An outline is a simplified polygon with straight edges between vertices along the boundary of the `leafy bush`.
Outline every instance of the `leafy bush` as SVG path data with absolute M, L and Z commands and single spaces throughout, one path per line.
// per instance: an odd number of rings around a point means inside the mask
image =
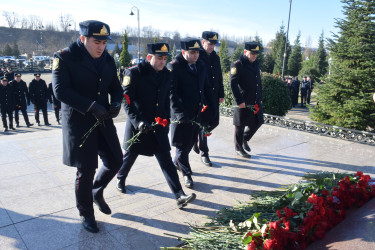
M 265 73 L 261 74 L 263 89 L 263 108 L 265 113 L 273 115 L 284 116 L 291 107 L 291 99 L 289 94 L 289 90 L 284 82 L 282 82 L 281 78 L 271 74 Z M 225 101 L 221 105 L 225 107 L 233 107 L 234 104 L 233 97 L 230 86 L 230 80 L 229 73 L 225 73 L 223 76 L 225 97 Z

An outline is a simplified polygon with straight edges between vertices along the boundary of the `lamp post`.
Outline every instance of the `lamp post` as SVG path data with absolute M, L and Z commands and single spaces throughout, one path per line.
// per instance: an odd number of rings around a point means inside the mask
M 132 16 L 134 15 L 133 10 L 134 9 L 138 10 L 137 11 L 137 15 L 138 27 L 138 63 L 140 63 L 140 24 L 139 15 L 139 11 L 138 7 L 134 6 L 131 8 L 131 12 L 130 15 Z
M 282 80 L 284 77 L 284 72 L 286 57 L 286 52 L 287 46 L 288 36 L 289 30 L 290 16 L 291 10 L 292 0 L 289 0 L 290 3 L 289 14 L 288 20 L 287 31 L 285 43 L 284 54 L 283 62 L 282 71 Z

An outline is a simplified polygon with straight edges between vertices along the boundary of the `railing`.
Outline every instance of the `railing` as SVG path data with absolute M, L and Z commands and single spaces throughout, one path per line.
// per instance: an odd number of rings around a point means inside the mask
M 371 145 L 375 145 L 375 133 L 365 132 L 367 131 L 361 131 L 350 129 L 335 126 L 320 124 L 315 122 L 307 121 L 285 117 L 278 116 L 266 114 L 264 114 L 264 123 L 266 124 L 297 130 L 330 137 L 345 140 L 363 143 Z M 232 117 L 233 115 L 233 109 L 225 107 L 220 107 L 220 113 L 225 116 Z

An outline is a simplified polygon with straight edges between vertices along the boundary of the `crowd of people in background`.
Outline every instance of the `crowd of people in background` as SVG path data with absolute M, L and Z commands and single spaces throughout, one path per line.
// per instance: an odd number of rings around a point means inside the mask
M 302 82 L 299 81 L 297 76 L 293 76 L 295 77 L 290 77 L 284 78 L 284 81 L 287 85 L 290 94 L 291 100 L 291 107 L 297 107 L 298 103 L 298 98 L 300 95 L 300 107 L 306 107 L 307 103 L 309 105 L 311 101 L 311 94 L 314 88 L 314 81 L 311 76 L 304 76 Z M 319 84 L 323 84 L 325 82 L 321 81 L 320 80 Z
M 44 125 L 49 126 L 51 125 L 48 120 L 47 106 L 49 101 L 53 105 L 57 122 L 60 126 L 60 115 L 61 103 L 55 97 L 52 90 L 52 82 L 47 86 L 46 82 L 42 79 L 40 73 L 35 73 L 34 78 L 28 85 L 22 79 L 22 74 L 11 71 L 13 69 L 9 67 L 0 69 L 0 77 L 1 81 L 0 90 L 0 107 L 4 133 L 10 130 L 15 130 L 20 127 L 19 110 L 21 112 L 27 127 L 33 126 L 34 124 L 30 122 L 27 112 L 27 107 L 33 104 L 35 121 L 38 126 L 41 126 L 39 115 L 39 111 L 42 110 L 43 115 Z

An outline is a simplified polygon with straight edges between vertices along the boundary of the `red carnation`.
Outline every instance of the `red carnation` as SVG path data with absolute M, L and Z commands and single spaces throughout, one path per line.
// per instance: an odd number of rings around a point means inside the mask
M 163 127 L 166 127 L 168 124 L 168 120 L 167 119 L 163 119 L 162 123 Z
M 254 110 L 254 114 L 257 114 L 260 109 L 259 108 L 258 104 L 255 104 L 254 106 L 255 112 Z
M 211 135 L 213 133 L 208 133 L 203 135 L 205 136 L 203 137 L 207 137 Z
M 21 106 L 18 107 L 21 108 Z
M 204 105 L 201 111 L 201 112 L 205 112 L 207 108 L 207 105 Z
M 125 98 L 127 104 L 130 105 L 130 97 L 126 94 L 124 94 L 124 98 Z

